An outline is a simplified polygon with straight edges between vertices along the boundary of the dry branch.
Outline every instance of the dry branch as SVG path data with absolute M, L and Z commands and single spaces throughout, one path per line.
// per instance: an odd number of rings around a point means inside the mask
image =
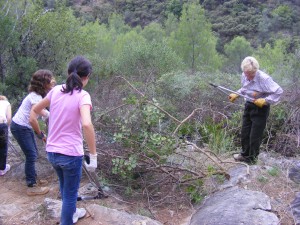
M 214 153 L 200 148 L 195 144 L 185 140 L 183 143 L 190 145 L 196 150 L 195 152 L 202 154 L 210 160 L 209 163 L 216 165 L 217 169 L 209 173 L 208 168 L 198 165 L 196 166 L 186 166 L 182 163 L 188 161 L 189 165 L 192 159 L 194 165 L 200 162 L 192 157 L 184 154 L 176 153 L 177 152 L 172 150 L 175 161 L 179 155 L 183 161 L 179 163 L 171 163 L 166 159 L 166 161 L 162 163 L 162 156 L 153 149 L 149 148 L 144 142 L 148 141 L 145 136 L 143 143 L 125 137 L 127 144 L 128 142 L 135 146 L 139 146 L 138 149 L 133 149 L 123 148 L 119 153 L 106 152 L 106 155 L 112 158 L 121 158 L 125 160 L 131 155 L 135 155 L 137 158 L 136 172 L 140 175 L 142 181 L 144 182 L 143 193 L 147 195 L 148 201 L 148 208 L 150 208 L 151 189 L 155 189 L 156 186 L 164 186 L 172 184 L 181 185 L 193 185 L 193 182 L 197 180 L 202 179 L 211 175 L 219 174 L 224 175 L 227 179 L 230 177 L 225 168 L 222 164 L 229 162 L 224 162 L 217 157 Z M 195 108 L 187 117 L 182 120 L 176 118 L 157 104 L 147 98 L 147 96 L 135 87 L 124 77 L 119 76 L 115 78 L 123 80 L 139 97 L 140 95 L 139 103 L 152 105 L 162 112 L 178 125 L 171 135 L 176 139 L 176 134 L 182 125 L 192 118 L 199 111 L 204 109 L 200 108 Z M 147 182 L 149 181 L 142 176 L 146 176 L 149 171 L 152 177 L 155 174 L 163 175 L 163 179 L 159 179 L 155 181 Z M 100 116 L 100 120 L 105 115 L 129 104 L 122 104 L 104 113 Z M 174 145 L 174 149 L 182 149 L 178 143 Z M 163 197 L 158 201 L 162 201 L 169 198 L 169 195 Z M 147 152 L 152 155 L 152 157 L 148 156 Z M 164 157 L 169 157 L 169 155 L 164 155 Z M 223 113 L 222 116 L 226 117 Z M 126 170 L 126 167 L 122 168 Z
M 176 134 L 181 125 L 191 118 L 195 113 L 195 112 L 200 110 L 202 108 L 196 108 L 198 109 L 194 109 L 193 111 L 190 115 L 180 122 L 180 123 L 176 128 L 173 133 L 173 136 Z
M 209 154 L 209 152 L 203 150 L 196 145 L 196 144 L 186 141 L 187 143 L 187 144 L 191 145 L 196 149 L 203 153 L 204 154 L 210 159 L 220 168 L 224 171 L 226 171 L 226 170 L 218 161 L 222 161 L 221 160 L 217 158 L 219 160 L 217 161 Z

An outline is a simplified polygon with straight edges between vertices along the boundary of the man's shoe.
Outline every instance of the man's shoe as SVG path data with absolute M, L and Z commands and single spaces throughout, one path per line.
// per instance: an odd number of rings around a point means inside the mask
M 10 169 L 11 168 L 9 164 L 6 164 L 6 166 L 4 170 L 0 170 L 0 176 L 2 176 L 6 174 Z
M 26 192 L 28 196 L 44 195 L 45 194 L 49 192 L 50 188 L 48 187 L 40 187 L 35 184 L 34 183 L 33 187 L 28 187 L 27 192 Z
M 233 157 L 236 161 L 244 162 L 250 165 L 252 165 L 256 164 L 257 159 L 253 159 L 247 158 L 243 156 L 240 154 L 234 154 Z
M 246 162 L 247 160 L 245 157 L 240 154 L 234 154 L 233 157 L 236 161 Z
M 87 211 L 83 208 L 76 208 L 76 210 L 74 214 L 73 215 L 73 222 L 74 224 L 77 223 L 78 219 L 83 218 L 85 216 L 86 212 Z

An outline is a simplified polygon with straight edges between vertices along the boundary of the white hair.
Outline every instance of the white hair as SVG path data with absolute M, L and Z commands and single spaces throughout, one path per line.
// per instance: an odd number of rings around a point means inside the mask
M 243 60 L 241 64 L 241 68 L 243 72 L 255 72 L 259 69 L 259 65 L 258 61 L 253 57 L 249 56 L 247 57 Z

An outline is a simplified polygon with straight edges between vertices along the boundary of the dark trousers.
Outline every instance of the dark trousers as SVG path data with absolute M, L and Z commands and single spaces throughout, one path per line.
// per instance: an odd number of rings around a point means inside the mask
M 8 148 L 8 128 L 7 124 L 3 123 L 1 123 L 0 126 L 0 170 L 4 170 L 6 168 L 6 164 Z
M 270 106 L 264 106 L 261 108 L 257 107 L 255 104 L 250 102 L 246 102 L 243 116 L 243 120 L 241 134 L 241 140 L 242 150 L 241 155 L 250 160 L 255 160 L 258 156 L 264 130 L 265 129 L 268 116 L 269 116 Z

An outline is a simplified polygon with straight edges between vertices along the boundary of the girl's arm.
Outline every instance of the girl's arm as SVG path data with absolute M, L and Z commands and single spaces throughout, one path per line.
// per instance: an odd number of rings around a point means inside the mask
M 34 131 L 38 136 L 41 135 L 41 132 L 37 118 L 38 115 L 43 115 L 43 110 L 50 105 L 50 103 L 49 99 L 45 98 L 38 103 L 34 105 L 33 106 L 31 109 L 29 121 Z
M 84 135 L 90 154 L 95 155 L 97 154 L 96 149 L 95 137 L 95 133 L 93 125 L 91 119 L 90 109 L 90 105 L 82 105 L 80 109 L 81 119 Z
M 90 161 L 88 165 L 85 161 L 85 166 L 88 171 L 93 172 L 94 172 L 97 167 L 97 156 L 95 138 L 95 133 L 93 125 L 91 121 L 90 109 L 90 105 L 82 105 L 80 109 L 81 119 L 84 135 L 89 149 L 90 155 L 89 153 L 90 159 Z

